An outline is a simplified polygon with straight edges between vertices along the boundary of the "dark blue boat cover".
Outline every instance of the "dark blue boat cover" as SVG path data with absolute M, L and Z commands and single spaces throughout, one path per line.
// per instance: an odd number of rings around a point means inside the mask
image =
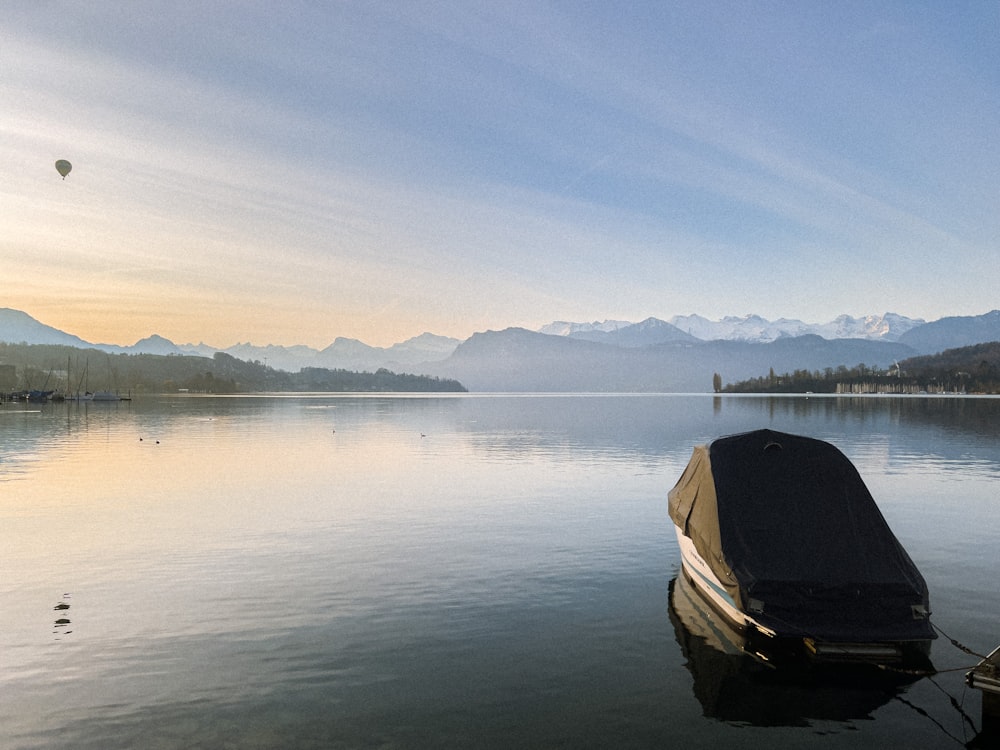
M 812 637 L 819 640 L 862 642 L 923 640 L 935 638 L 929 619 L 928 591 L 924 579 L 887 524 L 855 467 L 835 446 L 820 440 L 765 429 L 717 439 L 710 444 L 708 453 L 717 504 L 718 532 L 722 555 L 739 588 L 738 603 L 758 621 L 782 635 Z

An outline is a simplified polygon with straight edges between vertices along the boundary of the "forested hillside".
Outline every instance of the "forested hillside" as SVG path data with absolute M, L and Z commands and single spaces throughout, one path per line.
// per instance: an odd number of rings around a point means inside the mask
M 821 371 L 799 370 L 778 374 L 772 370 L 766 375 L 726 385 L 721 391 L 728 392 L 797 393 L 874 392 L 916 393 L 923 392 L 1000 393 L 1000 342 L 990 342 L 959 348 L 949 349 L 938 354 L 907 358 L 886 369 L 869 367 L 863 364 L 850 367 L 827 368 Z
M 209 358 L 193 356 L 138 354 L 111 355 L 97 350 L 53 345 L 0 344 L 0 392 L 37 389 L 67 394 L 104 390 L 133 394 L 175 392 L 181 390 L 210 393 L 229 393 L 275 391 L 452 392 L 466 390 L 458 381 L 418 375 L 399 374 L 381 368 L 373 373 L 308 367 L 295 374 L 271 368 L 259 362 L 246 362 L 220 352 Z

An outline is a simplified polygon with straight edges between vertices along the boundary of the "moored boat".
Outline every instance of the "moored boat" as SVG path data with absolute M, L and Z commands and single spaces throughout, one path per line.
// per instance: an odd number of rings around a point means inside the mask
M 743 725 L 774 726 L 803 726 L 814 720 L 848 722 L 870 717 L 874 711 L 894 699 L 922 675 L 911 670 L 882 669 L 868 664 L 820 663 L 794 658 L 782 652 L 759 652 L 754 649 L 768 644 L 756 644 L 719 617 L 687 576 L 679 575 L 670 583 L 668 612 L 688 670 L 691 674 L 694 697 L 702 704 L 704 715 Z
M 925 580 L 888 526 L 855 467 L 835 446 L 820 440 L 766 429 L 721 438 L 695 448 L 690 462 L 669 495 L 669 508 L 680 548 L 683 573 L 714 610 L 753 642 L 768 641 L 784 650 L 791 648 L 814 660 L 886 663 L 927 661 L 930 643 L 936 636 L 930 622 L 929 598 Z

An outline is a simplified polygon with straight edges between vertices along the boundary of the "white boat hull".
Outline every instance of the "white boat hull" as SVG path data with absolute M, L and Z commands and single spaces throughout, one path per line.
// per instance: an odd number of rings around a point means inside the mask
M 737 631 L 748 639 L 745 648 L 764 660 L 771 660 L 766 652 L 791 646 L 796 649 L 801 649 L 810 658 L 822 661 L 840 661 L 878 663 L 896 663 L 904 657 L 903 643 L 865 643 L 825 642 L 809 638 L 784 636 L 763 625 L 738 606 L 736 602 L 727 592 L 708 564 L 696 550 L 693 540 L 674 525 L 681 554 L 682 571 L 702 598 Z M 928 655 L 930 641 L 920 644 L 912 644 L 917 655 Z
M 675 525 L 676 534 L 681 554 L 683 572 L 694 585 L 703 598 L 738 631 L 743 632 L 749 627 L 771 637 L 776 635 L 772 630 L 766 628 L 740 609 L 735 601 L 727 592 L 708 564 L 696 550 L 693 540 L 687 536 Z

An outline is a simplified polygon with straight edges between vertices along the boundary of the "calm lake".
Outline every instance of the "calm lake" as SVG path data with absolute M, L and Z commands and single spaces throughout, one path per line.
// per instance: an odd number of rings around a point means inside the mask
M 1 405 L 0 413 L 0 746 L 7 748 L 509 748 L 513 747 L 822 748 L 960 747 L 977 734 L 981 695 L 964 687 L 964 672 L 978 661 L 939 637 L 931 653 L 938 674 L 900 683 L 803 684 L 756 676 L 739 657 L 721 654 L 691 624 L 674 588 L 680 561 L 665 499 L 698 442 L 762 426 L 834 442 L 856 464 L 891 527 L 927 580 L 935 624 L 979 653 L 1000 645 L 1000 587 L 996 586 L 1000 472 L 1000 399 L 967 397 L 729 397 L 666 395 L 324 396 L 154 397 L 115 404 Z

